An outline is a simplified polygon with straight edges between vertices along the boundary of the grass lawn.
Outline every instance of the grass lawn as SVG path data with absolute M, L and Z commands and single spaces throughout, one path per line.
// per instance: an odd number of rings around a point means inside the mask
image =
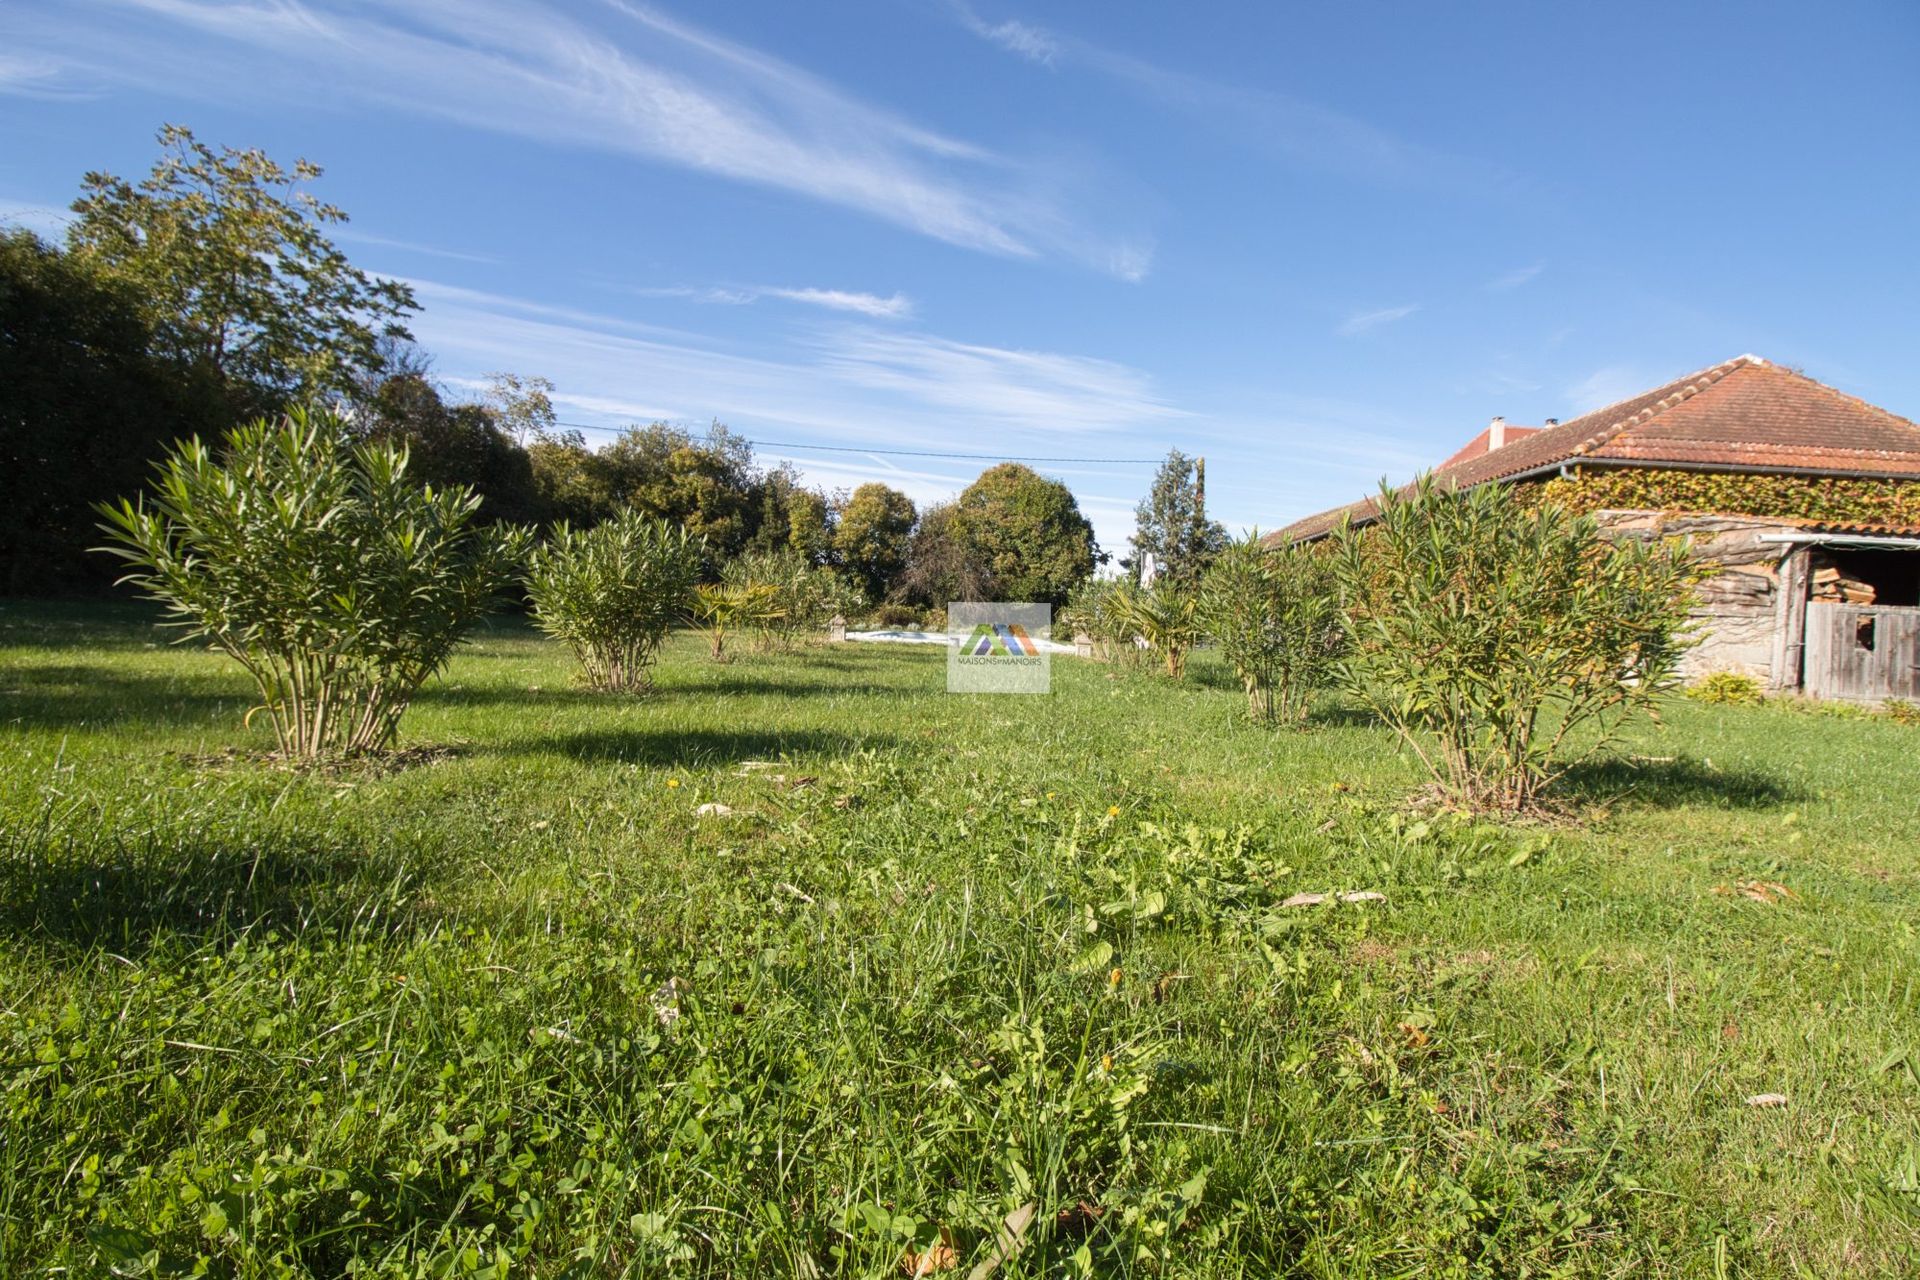
M 1 605 L 0 627 L 0 1274 L 189 1274 L 882 1276 L 999 1264 L 997 1276 L 1911 1275 L 1920 1264 L 1920 728 L 1790 710 L 1677 705 L 1618 762 L 1578 778 L 1582 826 L 1497 826 L 1404 816 L 1417 777 L 1385 731 L 1329 704 L 1306 733 L 1269 733 L 1239 722 L 1239 695 L 1204 653 L 1184 685 L 1062 658 L 1051 698 L 947 696 L 940 652 L 847 645 L 712 665 L 695 636 L 673 642 L 650 698 L 597 697 L 574 688 L 566 654 L 511 620 L 480 635 L 405 721 L 408 767 L 297 776 L 246 755 L 266 742 L 237 669 L 167 640 L 134 608 Z M 1286 908 L 1293 893 L 1374 890 L 1385 901 Z

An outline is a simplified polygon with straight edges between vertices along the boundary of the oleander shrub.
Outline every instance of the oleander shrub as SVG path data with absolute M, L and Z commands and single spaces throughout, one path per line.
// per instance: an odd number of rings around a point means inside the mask
M 476 523 L 480 499 L 466 487 L 436 491 L 413 483 L 404 448 L 350 441 L 344 421 L 329 411 L 301 409 L 276 419 L 263 418 L 230 431 L 218 454 L 196 438 L 177 445 L 160 465 L 152 494 L 100 508 L 110 552 L 131 566 L 120 580 L 162 604 L 185 638 L 204 638 L 243 667 L 254 680 L 260 701 L 248 717 L 264 716 L 284 756 L 302 761 L 372 752 L 391 746 L 409 703 L 506 585 L 526 543 L 520 530 Z
M 1345 525 L 1336 533 L 1336 569 L 1343 595 L 1349 647 L 1341 668 L 1343 682 L 1402 737 L 1447 803 L 1470 812 L 1529 810 L 1574 765 L 1608 746 L 1622 721 L 1649 710 L 1676 685 L 1678 660 L 1692 642 L 1687 609 L 1702 572 L 1684 541 L 1610 541 L 1590 516 L 1574 516 L 1555 504 L 1527 506 L 1506 486 L 1485 485 L 1457 494 L 1424 476 L 1403 496 L 1383 486 L 1377 520 L 1363 529 Z
M 585 530 L 560 524 L 530 557 L 526 582 L 537 625 L 570 648 L 582 666 L 586 683 L 597 690 L 642 693 L 651 687 L 650 670 L 674 624 L 690 611 L 705 552 L 705 541 L 681 528 L 627 509 L 610 519 Z
M 1298 723 L 1303 720 L 1313 693 L 1329 685 L 1346 640 L 1332 556 L 1312 547 L 1265 547 L 1257 532 L 1223 547 L 1201 578 L 1199 593 L 1199 620 L 1247 692 L 1249 717 L 1263 723 Z

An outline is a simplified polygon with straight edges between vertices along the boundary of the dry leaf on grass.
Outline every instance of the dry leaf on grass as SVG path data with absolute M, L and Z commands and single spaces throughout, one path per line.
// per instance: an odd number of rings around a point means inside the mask
M 688 985 L 676 977 L 670 977 L 650 995 L 650 1002 L 658 1020 L 663 1027 L 670 1027 L 681 1018 L 681 1012 L 679 995 Z
M 1717 885 L 1713 891 L 1717 895 L 1730 897 L 1737 896 L 1766 905 L 1774 905 L 1780 902 L 1800 899 L 1798 894 L 1781 882 L 1751 879 L 1739 879 L 1730 884 Z
M 700 804 L 695 810 L 696 816 L 705 817 L 722 817 L 731 816 L 734 811 L 731 807 L 723 803 L 714 802 Z
M 1085 1236 L 1106 1212 L 1104 1206 L 1081 1200 L 1074 1205 L 1060 1210 L 1056 1216 L 1056 1230 L 1067 1235 L 1077 1237 Z
M 1297 893 L 1287 898 L 1280 904 L 1282 908 L 1289 908 L 1319 905 L 1333 899 L 1343 903 L 1356 903 L 1385 901 L 1385 895 L 1374 891 L 1345 891 L 1337 894 L 1310 892 Z
M 1746 1100 L 1746 1104 L 1751 1107 L 1762 1108 L 1776 1108 L 1788 1105 L 1788 1099 L 1785 1095 L 1777 1093 L 1762 1093 L 1749 1096 Z
M 1037 1205 L 1030 1202 L 1009 1213 L 996 1235 L 996 1251 L 969 1271 L 968 1280 L 986 1280 L 1001 1266 L 1024 1248 L 1026 1232 L 1035 1214 Z
M 901 1265 L 903 1272 L 912 1277 L 922 1277 L 936 1272 L 954 1270 L 958 1264 L 958 1255 L 949 1228 L 941 1227 L 938 1240 L 921 1253 L 909 1248 L 902 1256 Z

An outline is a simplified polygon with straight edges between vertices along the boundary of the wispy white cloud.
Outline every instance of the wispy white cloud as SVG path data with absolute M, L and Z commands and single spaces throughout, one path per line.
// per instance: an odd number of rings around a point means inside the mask
M 851 312 L 882 319 L 899 319 L 909 317 L 914 309 L 911 300 L 898 292 L 885 297 L 863 292 L 815 288 L 770 288 L 763 291 L 767 296 L 838 311 Z
M 442 247 L 404 239 L 385 236 L 355 228 L 348 224 L 329 228 L 329 237 L 335 240 L 443 259 L 484 264 L 497 264 L 499 259 L 491 255 Z
M 1544 263 L 1537 263 L 1507 272 L 1487 282 L 1485 288 L 1491 291 L 1505 291 L 1519 288 L 1539 276 L 1544 269 Z
M 92 95 L 68 83 L 72 68 L 64 59 L 29 51 L 0 51 L 0 94 L 42 99 L 70 99 L 87 97 Z
M 643 297 L 671 298 L 682 299 L 703 303 L 725 305 L 747 305 L 753 303 L 761 295 L 755 290 L 715 286 L 649 286 L 633 288 L 632 292 Z
M 953 8 L 963 25 L 974 34 L 1030 61 L 1051 67 L 1061 50 L 1061 43 L 1048 32 L 1036 26 L 1012 19 L 991 23 L 984 19 L 964 0 L 954 0 Z
M 885 296 L 867 292 L 814 287 L 746 286 L 664 286 L 640 287 L 631 291 L 641 296 L 685 299 L 696 302 L 734 306 L 749 305 L 763 298 L 771 298 L 837 311 L 855 313 L 878 319 L 902 319 L 911 317 L 915 308 L 911 299 L 898 292 Z
M 1136 283 L 1144 279 L 1151 270 L 1153 258 L 1153 246 L 1137 242 L 1116 245 L 1109 256 L 1108 270 L 1113 276 L 1130 283 Z
M 830 428 L 840 443 L 886 443 L 908 438 L 995 443 L 995 432 L 1054 439 L 1057 453 L 1062 437 L 1166 424 L 1188 416 L 1158 393 L 1149 375 L 1127 365 L 1088 356 L 1011 349 L 859 324 L 823 326 L 770 353 L 701 335 L 419 279 L 408 280 L 424 305 L 412 328 L 449 368 L 471 363 L 478 376 L 494 368 L 539 371 L 576 393 L 645 402 L 650 410 L 686 420 L 732 415 L 804 428 Z M 1030 438 L 1016 452 L 1036 452 Z
M 1630 366 L 1617 364 L 1601 367 L 1567 389 L 1565 393 L 1574 413 L 1583 414 L 1629 398 L 1654 384 Z
M 1529 377 L 1496 369 L 1489 371 L 1478 380 L 1467 384 L 1467 389 L 1476 392 L 1484 392 L 1497 395 L 1531 393 L 1541 390 L 1544 385 Z
M 1353 115 L 1281 93 L 1224 83 L 1014 19 L 990 22 L 963 0 L 952 0 L 951 7 L 961 25 L 974 35 L 1051 69 L 1078 65 L 1114 80 L 1148 99 L 1201 118 L 1209 129 L 1235 134 L 1247 144 L 1309 166 L 1388 185 L 1417 185 L 1466 192 L 1512 189 L 1519 181 L 1513 174 L 1489 162 L 1439 151 L 1404 139 Z
M 832 334 L 820 343 L 824 367 L 850 385 L 898 393 L 934 408 L 958 411 L 968 420 L 994 420 L 1018 429 L 1057 432 L 1109 431 L 1186 416 L 1157 396 L 1144 373 L 1106 360 L 963 343 L 930 335 L 861 329 Z
M 999 347 L 855 322 L 830 322 L 769 347 L 738 343 L 414 278 L 423 310 L 410 325 L 454 386 L 480 382 L 489 371 L 503 368 L 543 374 L 555 380 L 562 417 L 604 424 L 659 420 L 701 425 L 716 417 L 756 438 L 861 447 L 1018 455 L 1153 457 L 1164 452 L 1169 435 L 1193 421 L 1138 368 L 1094 357 Z M 903 467 L 914 479 L 888 478 L 921 501 L 951 496 L 984 465 L 961 460 L 885 459 L 794 450 L 790 455 L 819 484 L 883 478 Z M 1105 503 L 1094 519 L 1103 542 L 1123 541 L 1131 524 L 1128 514 L 1151 473 L 1139 467 L 1048 467 L 1043 469 L 1070 479 L 1085 506 Z
M 1336 334 L 1343 337 L 1354 337 L 1409 317 L 1420 310 L 1419 304 L 1407 304 L 1354 313 L 1347 317 L 1335 330 Z
M 0 197 L 0 224 L 19 226 L 35 232 L 44 238 L 57 239 L 64 236 L 67 226 L 73 221 L 73 215 L 66 209 L 52 205 Z
M 583 11 L 529 0 L 373 0 L 304 4 L 297 0 L 83 0 L 15 24 L 13 64 L 53 67 L 63 87 L 120 82 L 244 103 L 267 97 L 342 100 L 451 120 L 474 128 L 643 157 L 842 206 L 960 247 L 1011 257 L 1067 256 L 1105 270 L 1113 247 L 1132 238 L 1096 225 L 1101 218 L 1057 195 L 1045 168 L 921 126 L 792 65 L 626 0 Z

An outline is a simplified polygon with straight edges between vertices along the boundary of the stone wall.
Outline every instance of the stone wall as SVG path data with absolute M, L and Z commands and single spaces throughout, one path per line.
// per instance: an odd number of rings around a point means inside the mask
M 1700 558 L 1716 563 L 1721 569 L 1701 584 L 1695 617 L 1703 628 L 1703 639 L 1683 660 L 1683 673 L 1689 680 L 1720 671 L 1739 672 L 1767 682 L 1771 679 L 1778 610 L 1779 566 L 1787 546 L 1760 541 L 1762 535 L 1795 532 L 1795 526 L 1760 518 L 1636 510 L 1605 510 L 1593 513 L 1610 535 L 1624 537 L 1690 537 Z

